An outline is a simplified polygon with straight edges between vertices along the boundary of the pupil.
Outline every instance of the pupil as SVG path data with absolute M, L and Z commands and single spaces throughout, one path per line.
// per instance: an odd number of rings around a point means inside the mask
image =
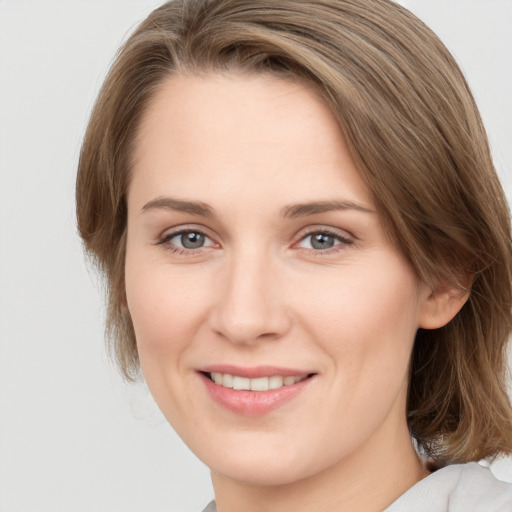
M 181 237 L 181 242 L 184 248 L 189 249 L 194 249 L 199 248 L 203 246 L 204 242 L 205 235 L 195 232 L 184 233 Z
M 312 248 L 323 250 L 333 247 L 334 243 L 334 238 L 330 235 L 320 233 L 312 236 Z

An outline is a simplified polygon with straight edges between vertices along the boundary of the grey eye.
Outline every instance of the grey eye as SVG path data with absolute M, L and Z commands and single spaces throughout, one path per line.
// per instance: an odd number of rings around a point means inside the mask
M 203 247 L 205 243 L 206 236 L 201 233 L 192 231 L 188 231 L 176 236 L 175 238 L 179 238 L 179 242 L 183 248 L 188 249 L 195 249 Z
M 311 247 L 314 249 L 321 250 L 329 249 L 337 245 L 336 237 L 326 233 L 317 233 L 315 234 L 309 235 Z
M 159 244 L 163 245 L 172 252 L 179 251 L 189 251 L 193 252 L 208 247 L 215 247 L 216 245 L 214 241 L 206 234 L 200 230 L 188 229 L 185 229 L 177 231 L 162 236 L 158 243 Z

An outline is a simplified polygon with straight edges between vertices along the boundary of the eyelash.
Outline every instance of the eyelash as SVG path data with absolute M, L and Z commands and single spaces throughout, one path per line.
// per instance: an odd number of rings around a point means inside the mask
M 354 241 L 352 239 L 345 237 L 338 233 L 325 228 L 310 231 L 303 235 L 297 243 L 301 242 L 312 236 L 320 234 L 329 236 L 334 238 L 338 243 L 332 247 L 326 250 L 302 248 L 302 251 L 309 255 L 316 256 L 320 256 L 337 253 L 343 250 L 347 245 L 351 245 Z M 202 235 L 211 240 L 205 232 L 199 229 L 182 229 L 163 236 L 157 240 L 156 245 L 163 245 L 169 251 L 180 256 L 195 255 L 199 256 L 203 253 L 204 246 L 196 249 L 190 249 L 177 247 L 170 244 L 170 240 L 188 233 L 193 233 Z
M 165 246 L 165 249 L 174 254 L 182 255 L 186 256 L 189 255 L 193 256 L 202 254 L 204 247 L 193 249 L 182 248 L 171 245 L 170 242 L 173 238 L 189 233 L 193 233 L 201 235 L 204 235 L 205 238 L 210 239 L 207 234 L 203 231 L 199 229 L 183 229 L 164 235 L 157 240 L 156 245 L 161 245 Z
M 339 233 L 324 228 L 310 231 L 305 234 L 300 238 L 299 242 L 301 242 L 312 236 L 320 234 L 329 236 L 335 239 L 337 243 L 331 248 L 322 250 L 318 249 L 314 249 L 302 248 L 302 251 L 311 256 L 321 256 L 339 253 L 347 248 L 345 247 L 353 243 L 352 239 L 345 237 Z

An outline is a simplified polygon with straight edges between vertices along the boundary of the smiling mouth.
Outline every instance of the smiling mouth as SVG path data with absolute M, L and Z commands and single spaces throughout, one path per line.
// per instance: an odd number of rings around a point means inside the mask
M 241 367 L 230 365 L 214 365 L 198 370 L 198 371 L 209 395 L 215 403 L 236 414 L 249 417 L 263 416 L 293 400 L 295 400 L 309 389 L 318 374 L 298 369 L 282 368 L 271 366 Z
M 225 388 L 242 391 L 266 391 L 279 389 L 288 386 L 292 385 L 310 378 L 316 374 L 308 374 L 297 376 L 282 376 L 276 375 L 254 378 L 249 378 L 226 373 L 210 372 L 201 372 L 209 379 L 216 384 Z

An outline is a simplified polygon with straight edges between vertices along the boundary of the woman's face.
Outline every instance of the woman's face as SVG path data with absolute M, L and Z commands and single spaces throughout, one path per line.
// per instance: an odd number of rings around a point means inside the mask
M 184 441 L 216 473 L 244 482 L 277 484 L 295 481 L 321 472 L 330 467 L 374 456 L 384 446 L 391 446 L 407 433 L 405 413 L 409 362 L 415 333 L 422 320 L 430 291 L 418 283 L 410 266 L 389 244 L 369 191 L 358 174 L 332 113 L 307 86 L 271 77 L 233 74 L 204 77 L 174 76 L 161 87 L 143 120 L 137 141 L 128 200 L 128 231 L 126 265 L 126 292 L 144 376 L 160 408 Z

